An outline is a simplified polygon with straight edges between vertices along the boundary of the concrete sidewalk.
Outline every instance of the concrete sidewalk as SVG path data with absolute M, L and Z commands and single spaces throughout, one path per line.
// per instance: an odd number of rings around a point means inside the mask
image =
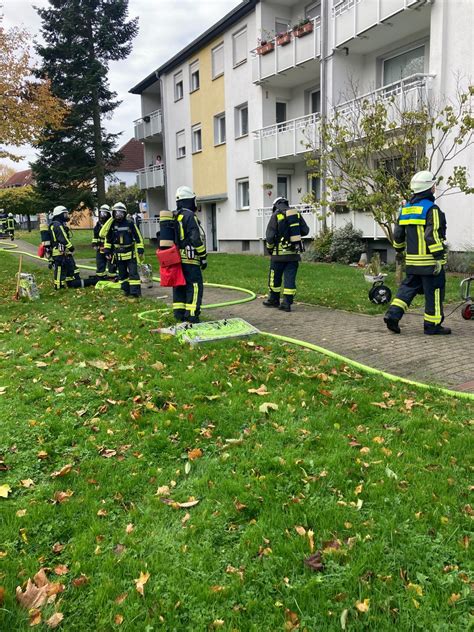
M 244 304 L 203 311 L 203 315 L 207 320 L 228 317 L 242 317 L 261 330 L 307 341 L 362 363 L 405 378 L 474 393 L 474 365 L 472 355 L 474 344 L 474 322 L 462 320 L 459 309 L 447 318 L 446 324 L 454 330 L 451 336 L 430 337 L 423 334 L 422 312 L 409 312 L 402 321 L 402 335 L 394 335 L 386 329 L 382 316 L 372 316 L 314 306 L 296 304 L 290 314 L 263 307 L 261 298 Z M 204 304 L 211 304 L 241 298 L 243 293 L 215 288 L 205 288 Z M 143 290 L 144 296 L 167 296 L 166 302 L 170 302 L 171 294 L 168 288 L 160 288 L 156 283 L 153 290 Z M 18 249 L 36 254 L 36 247 L 18 239 Z M 445 310 L 448 314 L 454 306 L 446 306 Z

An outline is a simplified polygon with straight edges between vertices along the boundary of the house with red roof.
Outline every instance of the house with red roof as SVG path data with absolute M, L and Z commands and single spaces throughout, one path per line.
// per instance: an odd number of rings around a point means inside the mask
M 106 188 L 112 185 L 122 184 L 126 186 L 136 185 L 137 179 L 137 170 L 144 168 L 144 157 L 143 144 L 132 138 L 120 148 L 117 153 L 121 156 L 120 161 L 116 167 L 114 167 L 114 172 L 106 177 Z

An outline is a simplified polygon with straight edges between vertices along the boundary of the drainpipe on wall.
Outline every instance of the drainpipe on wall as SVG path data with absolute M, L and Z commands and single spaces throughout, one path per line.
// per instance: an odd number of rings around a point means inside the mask
M 165 109 L 164 86 L 164 82 L 162 78 L 161 78 L 156 71 L 155 74 L 160 86 L 161 103 L 162 125 L 162 132 L 164 164 L 164 176 L 165 198 L 165 206 L 169 208 L 168 199 L 168 191 L 169 191 L 167 179 L 168 177 L 168 172 L 167 165 L 169 164 L 168 159 L 166 152 L 166 145 L 165 122 Z M 173 208 L 174 211 L 174 205 Z
M 329 57 L 333 57 L 329 53 L 329 2 L 325 1 L 321 3 L 321 49 L 322 53 L 321 60 L 321 110 L 320 114 L 321 126 L 326 122 L 328 106 L 327 97 L 327 66 Z M 326 179 L 323 175 L 321 179 L 321 184 L 320 193 L 323 200 L 326 195 Z M 324 233 L 327 229 L 326 209 L 324 208 L 322 212 L 322 229 Z

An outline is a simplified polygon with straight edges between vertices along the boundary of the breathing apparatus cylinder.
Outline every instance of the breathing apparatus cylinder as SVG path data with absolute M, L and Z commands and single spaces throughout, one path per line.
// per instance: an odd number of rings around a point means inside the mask
M 303 245 L 302 237 L 300 233 L 300 224 L 297 210 L 289 208 L 286 212 L 287 221 L 289 225 L 289 233 L 290 243 L 298 249 L 302 250 L 302 243 Z
M 175 223 L 175 219 L 173 211 L 165 210 L 160 211 L 160 238 L 159 245 L 160 249 L 164 249 L 172 247 L 175 243 L 176 236 Z
M 42 222 L 40 225 L 40 236 L 42 244 L 47 248 L 51 246 L 51 235 L 49 226 L 47 222 Z

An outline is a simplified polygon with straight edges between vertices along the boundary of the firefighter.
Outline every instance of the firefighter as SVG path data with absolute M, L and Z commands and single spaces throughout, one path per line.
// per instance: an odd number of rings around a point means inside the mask
M 99 215 L 98 220 L 94 228 L 93 233 L 92 245 L 96 252 L 96 275 L 100 281 L 109 276 L 115 278 L 117 273 L 117 268 L 114 261 L 114 255 L 112 252 L 112 258 L 108 260 L 104 252 L 104 239 L 100 237 L 100 231 L 108 220 L 112 217 L 109 205 L 103 204 L 99 209 Z
M 444 319 L 443 306 L 446 285 L 444 266 L 446 262 L 446 220 L 445 215 L 435 203 L 435 177 L 430 171 L 420 171 L 413 176 L 410 186 L 414 194 L 406 205 L 402 207 L 394 233 L 393 245 L 399 256 L 406 250 L 406 276 L 384 318 L 387 328 L 397 334 L 401 333 L 399 323 L 416 294 L 425 294 L 424 324 L 424 333 L 428 335 L 451 335 L 451 328 L 441 326 Z
M 195 214 L 197 210 L 195 194 L 190 187 L 182 186 L 177 189 L 176 194 L 177 209 L 175 215 L 177 238 L 186 285 L 173 287 L 173 311 L 175 319 L 183 322 L 198 323 L 200 314 L 203 295 L 203 280 L 202 271 L 207 268 L 207 256 L 204 233 L 200 223 Z
M 10 240 L 13 241 L 15 237 L 15 222 L 14 217 L 12 213 L 8 213 L 8 216 L 6 221 L 6 225 L 7 231 L 10 237 Z
M 269 276 L 269 297 L 262 303 L 266 307 L 277 308 L 286 312 L 290 312 L 296 291 L 296 277 L 303 247 L 302 237 L 309 233 L 309 229 L 302 215 L 296 210 L 290 208 L 288 200 L 282 197 L 274 199 L 273 212 L 266 230 L 266 248 L 271 257 Z M 280 303 L 283 282 L 283 297 Z
M 65 206 L 60 205 L 55 207 L 51 215 L 51 222 L 49 228 L 51 240 L 51 250 L 54 272 L 54 285 L 56 290 L 66 287 L 73 288 L 85 287 L 96 284 L 96 280 L 92 278 L 83 280 L 80 278 L 79 271 L 73 256 L 74 251 L 74 247 L 71 240 L 72 232 L 67 225 L 69 218 L 69 214 Z
M 144 257 L 144 246 L 143 239 L 139 230 L 135 223 L 127 218 L 127 210 L 125 204 L 118 202 L 112 208 L 112 216 L 99 231 L 99 238 L 104 240 L 104 253 L 110 262 L 113 253 L 115 254 L 121 288 L 126 296 L 137 298 L 141 296 L 141 288 L 137 262 Z
M 6 236 L 7 228 L 7 215 L 4 211 L 4 209 L 0 209 L 0 233 L 4 233 L 3 234 L 2 236 Z

